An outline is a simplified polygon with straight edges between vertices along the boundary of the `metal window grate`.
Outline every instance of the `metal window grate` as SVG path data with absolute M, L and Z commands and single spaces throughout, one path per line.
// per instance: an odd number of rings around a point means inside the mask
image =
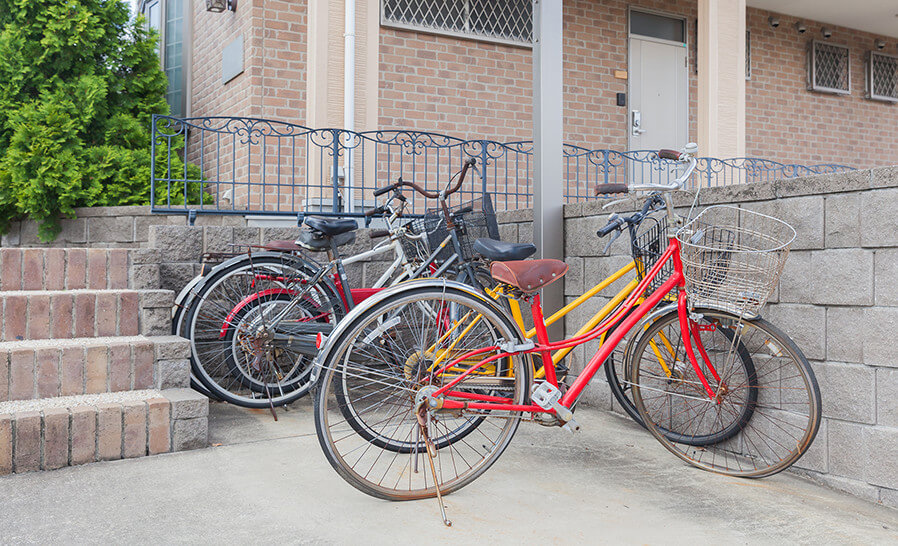
M 533 28 L 532 7 L 532 0 L 382 0 L 381 23 L 385 26 L 397 27 L 519 45 L 531 45 Z
M 808 90 L 838 94 L 850 94 L 850 63 L 848 47 L 812 40 L 809 44 L 808 53 Z
M 877 52 L 871 51 L 868 53 L 867 68 L 867 86 L 868 98 L 876 100 L 891 102 L 898 102 L 898 57 Z

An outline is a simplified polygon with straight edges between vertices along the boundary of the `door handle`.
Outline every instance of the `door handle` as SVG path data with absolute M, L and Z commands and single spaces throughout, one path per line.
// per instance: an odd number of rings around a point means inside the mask
M 642 134 L 647 131 L 641 128 L 641 112 L 638 110 L 631 110 L 631 129 L 632 135 L 637 136 Z

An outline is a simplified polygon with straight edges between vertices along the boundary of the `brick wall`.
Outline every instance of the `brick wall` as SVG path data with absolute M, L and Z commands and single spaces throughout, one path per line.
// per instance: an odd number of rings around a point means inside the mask
M 528 140 L 532 139 L 532 53 L 531 49 L 381 27 L 380 126 L 384 128 L 404 128 L 438 132 L 463 138 L 487 138 L 501 141 Z M 685 0 L 670 2 L 643 0 L 639 2 L 574 0 L 564 3 L 564 43 L 565 83 L 564 88 L 565 142 L 598 148 L 627 149 L 627 108 L 616 106 L 616 92 L 627 92 L 627 81 L 614 78 L 614 70 L 627 70 L 627 9 L 631 4 L 695 18 L 695 3 Z M 695 98 L 695 74 L 690 72 L 690 97 Z M 694 39 L 694 25 L 687 25 L 690 44 Z M 689 132 L 694 133 L 694 121 Z
M 752 69 L 751 80 L 746 82 L 746 155 L 807 164 L 836 162 L 859 167 L 868 167 L 898 164 L 898 133 L 894 128 L 898 120 L 898 107 L 892 104 L 864 99 L 864 57 L 879 36 L 832 25 L 805 20 L 808 30 L 800 35 L 794 28 L 795 18 L 778 14 L 781 24 L 776 30 L 767 23 L 770 12 L 748 9 L 747 26 L 751 33 Z M 849 96 L 829 95 L 807 91 L 806 44 L 813 39 L 822 39 L 820 30 L 823 25 L 832 29 L 833 35 L 827 42 L 850 47 L 851 92 Z M 894 39 L 888 40 L 890 53 L 894 53 Z
M 796 465 L 796 469 L 816 480 L 867 499 L 898 507 L 898 416 L 895 400 L 898 395 L 898 358 L 892 341 L 898 325 L 898 236 L 893 227 L 892 213 L 898 205 L 898 168 L 883 168 L 842 174 L 703 190 L 700 205 L 728 203 L 781 218 L 797 228 L 798 236 L 771 304 L 764 309 L 763 316 L 787 332 L 799 344 L 815 371 L 822 393 L 823 421 L 810 451 Z M 571 269 L 565 278 L 565 291 L 568 302 L 629 261 L 626 237 L 621 237 L 606 257 L 594 232 L 606 223 L 610 211 L 602 211 L 600 202 L 565 206 L 565 255 Z M 591 386 L 587 402 L 620 412 L 600 372 Z M 569 336 L 608 300 L 598 297 L 571 313 L 565 325 Z M 595 346 L 574 351 L 574 368 L 579 370 Z M 519 239 L 528 242 L 532 232 L 529 224 L 518 223 Z M 680 195 L 679 206 L 688 207 L 692 196 Z M 512 213 L 526 222 L 526 211 Z M 608 289 L 609 296 L 621 287 L 617 283 Z M 505 226 L 503 235 L 510 237 L 515 233 Z

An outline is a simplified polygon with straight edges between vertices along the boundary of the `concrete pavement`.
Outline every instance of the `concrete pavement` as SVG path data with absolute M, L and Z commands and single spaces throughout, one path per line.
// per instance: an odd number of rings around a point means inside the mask
M 344 482 L 331 468 L 320 451 L 311 418 L 311 404 L 304 400 L 275 423 L 269 413 L 214 404 L 210 410 L 211 441 L 221 446 L 201 450 L 0 478 L 0 543 L 243 543 L 271 542 L 304 544 L 353 543 L 534 543 L 683 544 L 708 541 L 743 544 L 815 543 L 819 544 L 898 543 L 898 512 L 815 485 L 790 473 L 755 481 L 728 478 L 688 468 L 632 423 L 616 415 L 583 409 L 577 412 L 583 431 L 577 435 L 524 423 L 509 449 L 481 479 L 445 499 L 453 528 L 443 527 L 435 500 L 396 504 L 367 497 Z

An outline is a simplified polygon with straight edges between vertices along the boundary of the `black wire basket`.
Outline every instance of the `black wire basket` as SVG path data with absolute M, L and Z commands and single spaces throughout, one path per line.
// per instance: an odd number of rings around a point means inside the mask
M 460 256 L 464 261 L 472 260 L 475 256 L 472 246 L 478 238 L 490 238 L 499 240 L 499 230 L 495 212 L 489 194 L 485 196 L 449 209 L 460 246 Z M 424 261 L 450 236 L 442 209 L 428 209 L 423 217 L 411 221 L 405 224 L 406 236 L 401 239 L 407 258 Z M 449 259 L 457 251 L 449 241 L 436 256 L 436 262 L 441 263 Z
M 639 281 L 643 280 L 648 272 L 654 267 L 661 258 L 668 245 L 668 224 L 666 215 L 647 216 L 639 225 L 632 228 L 631 237 L 631 253 L 636 265 L 636 274 Z M 672 261 L 668 261 L 662 268 L 659 274 L 648 285 L 645 295 L 650 294 L 662 285 L 672 274 L 674 270 Z

